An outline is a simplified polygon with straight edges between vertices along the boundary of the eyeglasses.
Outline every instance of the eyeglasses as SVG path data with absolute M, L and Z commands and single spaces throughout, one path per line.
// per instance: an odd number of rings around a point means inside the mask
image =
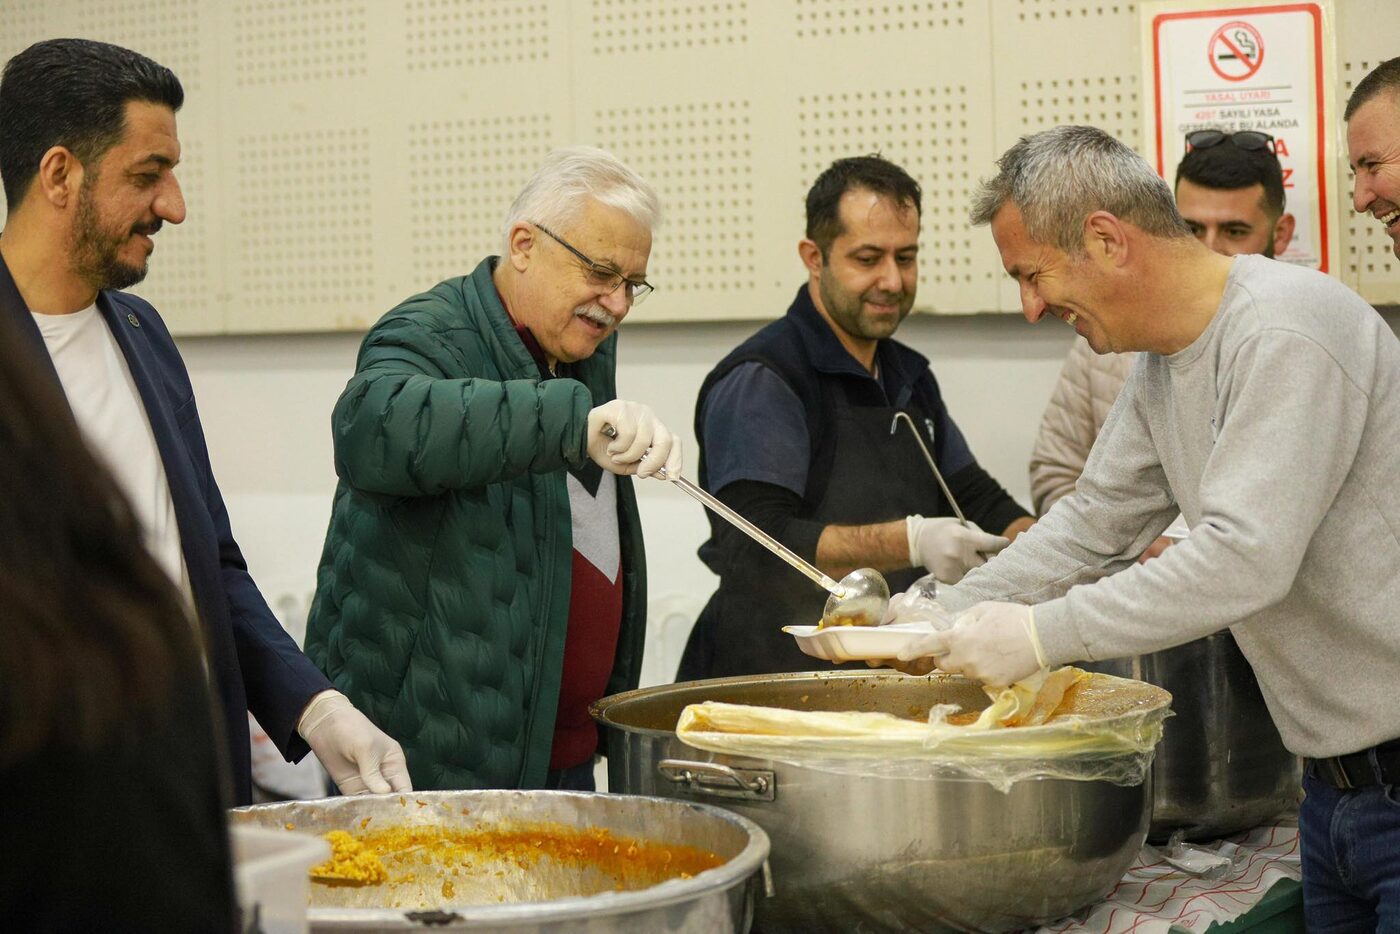
M 1273 136 L 1260 131 L 1247 130 L 1230 133 L 1214 129 L 1203 129 L 1186 133 L 1185 140 L 1188 150 L 1210 148 L 1228 140 L 1238 149 L 1246 151 L 1272 150 Z
M 625 296 L 632 306 L 638 305 L 656 289 L 644 280 L 636 280 L 628 279 L 615 269 L 594 261 L 552 231 L 536 222 L 531 223 L 577 257 L 585 265 L 589 283 L 603 294 L 611 294 L 621 286 L 626 285 Z

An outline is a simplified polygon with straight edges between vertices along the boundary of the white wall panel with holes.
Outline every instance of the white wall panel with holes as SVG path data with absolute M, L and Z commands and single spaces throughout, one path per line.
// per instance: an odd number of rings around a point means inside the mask
M 965 222 L 970 191 L 1018 136 L 1062 122 L 1096 123 L 1140 149 L 1137 0 L 403 0 L 148 0 L 10 0 L 0 4 L 0 54 L 6 58 L 43 36 L 81 35 L 129 45 L 175 68 L 188 90 L 179 125 L 186 156 L 179 172 L 190 208 L 187 223 L 161 232 L 148 280 L 139 286 L 181 334 L 362 330 L 397 302 L 500 251 L 501 221 L 513 196 L 550 147 L 577 142 L 606 146 L 654 180 L 666 210 L 649 265 L 659 293 L 636 322 L 772 318 L 782 312 L 805 275 L 795 254 L 803 223 L 803 195 L 818 172 L 837 157 L 879 151 L 908 168 L 925 190 L 919 310 L 958 314 L 1018 308 L 988 233 Z M 1400 5 L 1390 0 L 1338 2 L 1339 95 L 1380 59 L 1400 51 L 1387 44 L 1400 26 Z M 1372 301 L 1400 301 L 1400 268 L 1375 224 L 1349 214 L 1342 241 L 1344 277 Z

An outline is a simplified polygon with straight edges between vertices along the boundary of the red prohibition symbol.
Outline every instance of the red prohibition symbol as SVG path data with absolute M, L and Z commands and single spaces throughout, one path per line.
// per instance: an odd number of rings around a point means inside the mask
M 1208 45 L 1208 60 L 1215 73 L 1225 80 L 1238 82 L 1248 79 L 1258 72 L 1264 58 L 1264 46 L 1262 37 L 1256 28 L 1243 21 L 1233 21 L 1222 26 L 1212 35 Z

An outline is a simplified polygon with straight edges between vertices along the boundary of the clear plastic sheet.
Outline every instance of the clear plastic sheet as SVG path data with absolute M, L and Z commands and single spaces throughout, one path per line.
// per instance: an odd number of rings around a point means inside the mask
M 949 723 L 947 718 L 964 713 L 951 705 L 934 705 L 926 722 L 885 713 L 813 711 L 716 703 L 692 704 L 683 711 L 675 732 L 684 743 L 709 752 L 767 759 L 818 771 L 885 778 L 983 781 L 1005 792 L 1017 781 L 1050 778 L 1135 785 L 1145 780 L 1170 707 L 1170 693 L 1146 683 L 1071 668 L 1049 673 L 1049 689 L 1065 691 L 1064 701 L 1045 722 L 1007 727 L 1006 720 L 1033 713 L 1037 697 L 1045 704 L 1044 685 L 1023 683 L 1000 693 L 974 723 Z

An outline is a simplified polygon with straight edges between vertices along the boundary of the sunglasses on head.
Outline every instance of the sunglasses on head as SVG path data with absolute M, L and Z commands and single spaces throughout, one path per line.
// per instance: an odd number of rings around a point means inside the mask
M 1247 130 L 1230 133 L 1213 129 L 1204 129 L 1187 133 L 1185 139 L 1188 149 L 1206 149 L 1220 144 L 1228 140 L 1238 149 L 1247 151 L 1272 150 L 1273 136 L 1260 131 Z

